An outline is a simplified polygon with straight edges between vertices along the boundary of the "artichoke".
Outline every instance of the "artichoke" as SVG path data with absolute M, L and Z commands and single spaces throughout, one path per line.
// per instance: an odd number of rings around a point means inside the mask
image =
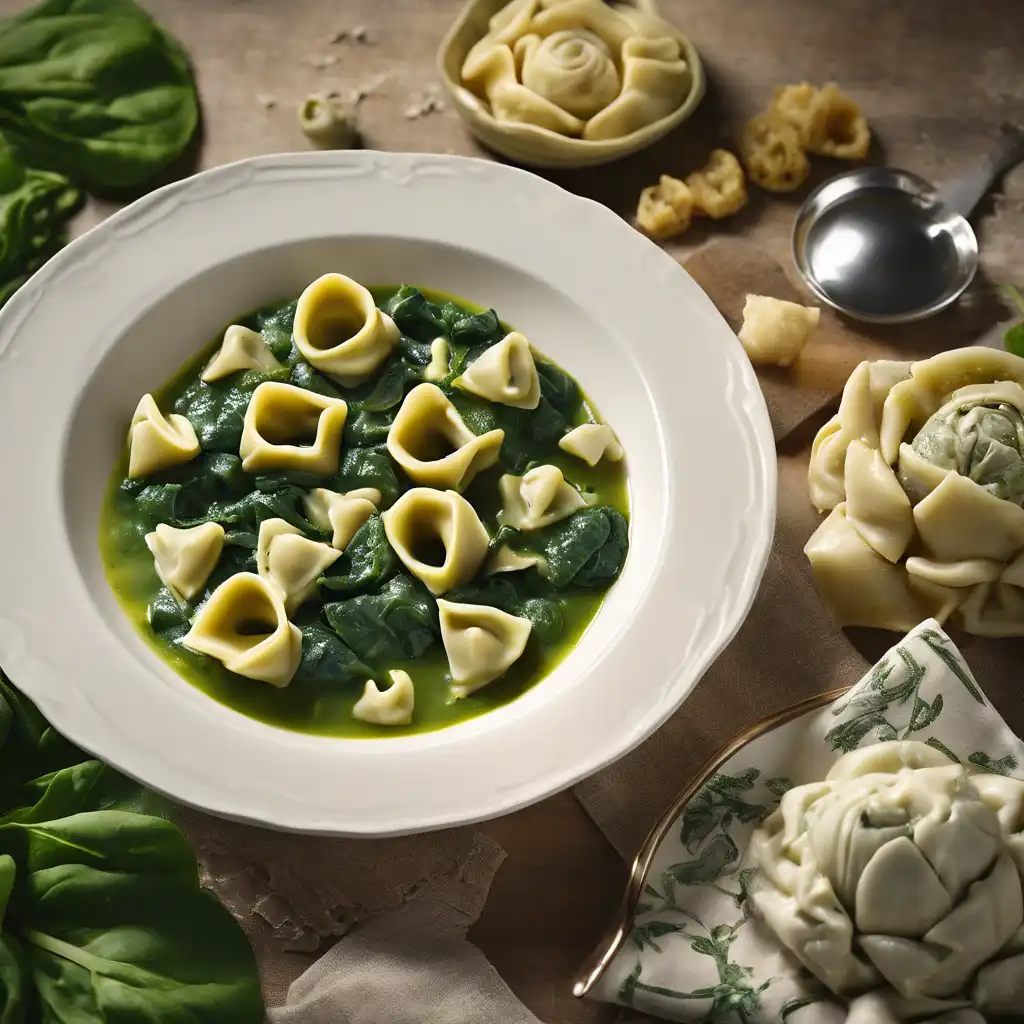
M 919 742 L 897 741 L 876 744 L 841 757 L 822 782 L 792 788 L 752 838 L 752 852 L 761 871 L 752 896 L 755 907 L 781 942 L 833 992 L 847 999 L 877 989 L 901 1016 L 971 1007 L 984 1014 L 1024 1014 L 1024 782 L 995 775 L 971 775 L 931 747 Z

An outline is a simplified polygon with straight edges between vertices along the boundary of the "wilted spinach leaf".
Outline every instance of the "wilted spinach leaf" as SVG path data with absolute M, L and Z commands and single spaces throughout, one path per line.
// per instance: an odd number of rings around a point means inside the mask
M 535 359 L 542 396 L 564 416 L 570 419 L 574 418 L 580 403 L 580 392 L 576 381 L 554 364 L 543 359 Z
M 344 684 L 365 681 L 374 677 L 372 670 L 360 660 L 352 650 L 342 642 L 334 632 L 317 623 L 310 623 L 301 627 L 302 639 L 302 655 L 299 667 L 290 685 L 300 685 L 305 682 L 312 683 Z
M 420 655 L 441 637 L 436 603 L 424 585 L 406 574 L 399 574 L 384 583 L 376 593 L 365 594 L 324 605 L 324 614 L 330 626 L 358 656 L 381 667 Z
M 341 393 L 335 385 L 325 376 L 317 372 L 307 363 L 299 361 L 292 366 L 289 382 L 293 385 L 328 397 L 337 398 L 341 397 Z
M 342 554 L 330 568 L 330 574 L 320 578 L 319 583 L 330 590 L 343 593 L 353 593 L 374 586 L 391 576 L 397 567 L 397 556 L 388 542 L 380 515 L 374 513 L 358 530 Z
M 189 608 L 187 604 L 178 600 L 166 587 L 162 587 L 151 601 L 147 610 L 147 618 L 154 633 L 170 641 L 176 641 L 189 631 Z
M 568 426 L 564 416 L 543 396 L 535 410 L 527 410 L 506 406 L 496 406 L 495 422 L 505 433 L 501 451 L 502 460 L 512 473 L 520 474 L 526 470 L 530 463 L 547 461 L 557 450 L 559 441 L 566 431 Z
M 426 299 L 418 289 L 412 286 L 402 286 L 398 291 L 384 306 L 384 311 L 392 318 L 402 334 L 407 336 L 415 341 L 428 343 L 437 337 L 446 333 L 447 327 L 440 307 Z
M 347 450 L 343 453 L 338 474 L 333 480 L 332 488 L 341 492 L 362 488 L 375 488 L 381 492 L 385 507 L 393 503 L 399 495 L 399 485 L 394 466 L 384 445 Z
M 493 308 L 481 313 L 465 315 L 451 323 L 449 330 L 449 339 L 454 346 L 464 346 L 468 348 L 488 347 L 501 339 L 506 334 L 502 324 Z
M 398 410 L 394 409 L 384 412 L 371 412 L 360 408 L 353 416 L 351 410 L 344 429 L 343 447 L 361 447 L 371 445 L 383 445 L 386 441 L 390 429 Z
M 533 549 L 544 555 L 548 564 L 548 580 L 555 588 L 563 588 L 571 584 L 583 586 L 605 585 L 617 578 L 625 559 L 628 533 L 624 519 L 616 510 L 605 506 L 583 510 L 536 533 L 531 543 Z
M 259 331 L 273 354 L 281 362 L 288 362 L 293 353 L 292 337 L 297 300 L 281 305 L 276 305 L 257 312 L 253 318 L 253 329 Z
M 404 398 L 408 385 L 421 382 L 422 378 L 419 370 L 408 362 L 400 353 L 394 353 L 382 368 L 370 393 L 358 402 L 360 409 L 372 412 L 383 412 L 397 407 Z

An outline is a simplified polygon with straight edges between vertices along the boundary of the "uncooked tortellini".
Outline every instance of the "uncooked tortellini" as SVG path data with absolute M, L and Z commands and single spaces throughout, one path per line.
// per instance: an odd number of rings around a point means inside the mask
M 423 582 L 435 596 L 468 582 L 482 565 L 487 553 L 489 537 L 473 506 L 454 490 L 440 491 L 429 488 L 411 488 L 382 516 L 387 539 L 407 569 Z
M 492 116 L 500 122 L 535 126 L 563 135 L 592 140 L 618 139 L 665 117 L 678 108 L 691 90 L 693 76 L 676 33 L 658 16 L 623 5 L 614 7 L 601 0 L 514 0 L 491 18 L 488 33 L 469 51 L 461 71 L 463 85 L 489 103 Z
M 371 375 L 391 353 L 399 338 L 398 328 L 387 314 L 378 309 L 369 290 L 362 285 L 341 274 L 331 273 L 318 278 L 302 292 L 296 308 L 293 331 L 295 344 L 301 354 L 314 368 L 335 378 L 347 386 L 357 385 Z
M 231 672 L 279 687 L 287 686 L 296 672 L 301 658 L 302 636 L 299 628 L 289 622 L 282 597 L 277 588 L 259 575 L 243 572 L 231 576 L 221 584 L 199 610 L 189 631 L 181 640 L 185 647 L 218 660 Z
M 821 311 L 815 307 L 806 307 L 796 303 L 758 295 L 747 295 L 743 312 L 743 322 L 738 337 L 752 363 L 790 366 L 799 355 L 809 340 L 819 321 Z
M 964 768 L 923 742 L 894 741 L 871 745 L 839 758 L 823 782 L 794 787 L 783 796 L 779 807 L 753 835 L 750 850 L 759 870 L 751 900 L 779 940 L 835 994 L 849 997 L 871 989 L 933 1012 L 970 1005 L 985 1014 L 1024 1015 L 1024 831 L 1024 781 L 988 774 L 968 775 Z
M 813 444 L 808 479 L 811 501 L 820 509 L 832 510 L 805 547 L 822 597 L 840 623 L 903 630 L 932 615 L 941 621 L 953 613 L 965 630 L 990 637 L 1024 634 L 1024 359 L 998 350 L 977 347 L 949 351 L 919 363 L 866 362 L 857 367 L 846 384 L 838 413 L 820 430 Z
M 448 657 L 452 684 L 452 692 L 455 697 L 464 697 L 504 674 L 523 653 L 530 636 L 532 625 L 529 619 L 517 617 L 492 606 L 455 603 L 439 599 L 438 606 L 442 639 Z
M 387 444 L 390 455 L 414 482 L 431 487 L 464 490 L 478 473 L 493 466 L 497 462 L 505 431 L 497 429 L 478 436 L 469 429 L 447 396 L 436 385 L 425 383 L 414 388 L 406 397 L 388 433 Z

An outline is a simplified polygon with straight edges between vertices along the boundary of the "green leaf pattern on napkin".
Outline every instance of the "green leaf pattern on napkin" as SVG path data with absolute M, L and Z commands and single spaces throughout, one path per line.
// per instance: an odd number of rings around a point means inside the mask
M 684 808 L 652 860 L 630 932 L 595 989 L 594 996 L 670 1020 L 708 1024 L 762 1024 L 779 1021 L 796 1024 L 842 1024 L 847 1011 L 780 947 L 750 909 L 747 895 L 758 871 L 745 858 L 751 831 L 770 814 L 789 787 L 822 778 L 833 762 L 846 752 L 884 740 L 914 738 L 977 770 L 1023 777 L 1024 748 L 987 701 L 955 646 L 931 619 L 916 628 L 886 654 L 849 693 L 829 707 L 808 714 L 755 740 L 725 763 Z

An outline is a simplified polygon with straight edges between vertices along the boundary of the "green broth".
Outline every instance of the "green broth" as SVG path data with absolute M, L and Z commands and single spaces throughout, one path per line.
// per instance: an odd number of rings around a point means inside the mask
M 362 683 L 296 681 L 281 689 L 231 673 L 213 659 L 193 652 L 152 631 L 147 608 L 162 587 L 143 537 L 153 525 L 121 485 L 127 474 L 127 447 L 117 462 L 109 482 L 100 519 L 100 548 L 108 579 L 120 605 L 142 638 L 182 677 L 215 700 L 261 722 L 298 732 L 347 737 L 379 737 L 430 731 L 469 719 L 512 701 L 543 678 L 571 652 L 600 607 L 606 589 L 568 589 L 545 595 L 557 599 L 564 621 L 564 632 L 555 643 L 544 645 L 534 635 L 523 655 L 504 676 L 459 701 L 451 699 L 444 648 L 439 641 L 418 658 L 374 667 L 379 685 L 386 685 L 385 669 L 404 668 L 412 677 L 416 692 L 413 724 L 406 727 L 380 727 L 353 719 L 352 709 L 362 692 Z M 557 449 L 544 460 L 560 467 L 568 480 L 628 517 L 628 496 L 624 464 L 603 461 L 593 468 Z M 509 469 L 500 464 L 475 479 L 465 494 L 493 536 L 497 528 L 498 477 Z M 218 337 L 153 394 L 161 409 L 168 410 L 195 380 L 221 341 Z M 237 322 L 255 329 L 273 330 L 273 311 L 294 303 L 279 303 L 257 311 Z M 292 619 L 299 626 L 320 620 L 320 602 L 307 602 Z M 434 291 L 419 289 L 433 303 L 453 302 L 469 313 L 481 312 L 479 307 Z M 572 425 L 598 418 L 592 405 L 581 390 L 581 401 Z M 376 303 L 381 306 L 399 290 L 395 287 L 371 288 Z M 399 473 L 401 491 L 413 485 Z M 347 399 L 351 389 L 338 388 Z M 324 600 L 337 599 L 323 591 Z

